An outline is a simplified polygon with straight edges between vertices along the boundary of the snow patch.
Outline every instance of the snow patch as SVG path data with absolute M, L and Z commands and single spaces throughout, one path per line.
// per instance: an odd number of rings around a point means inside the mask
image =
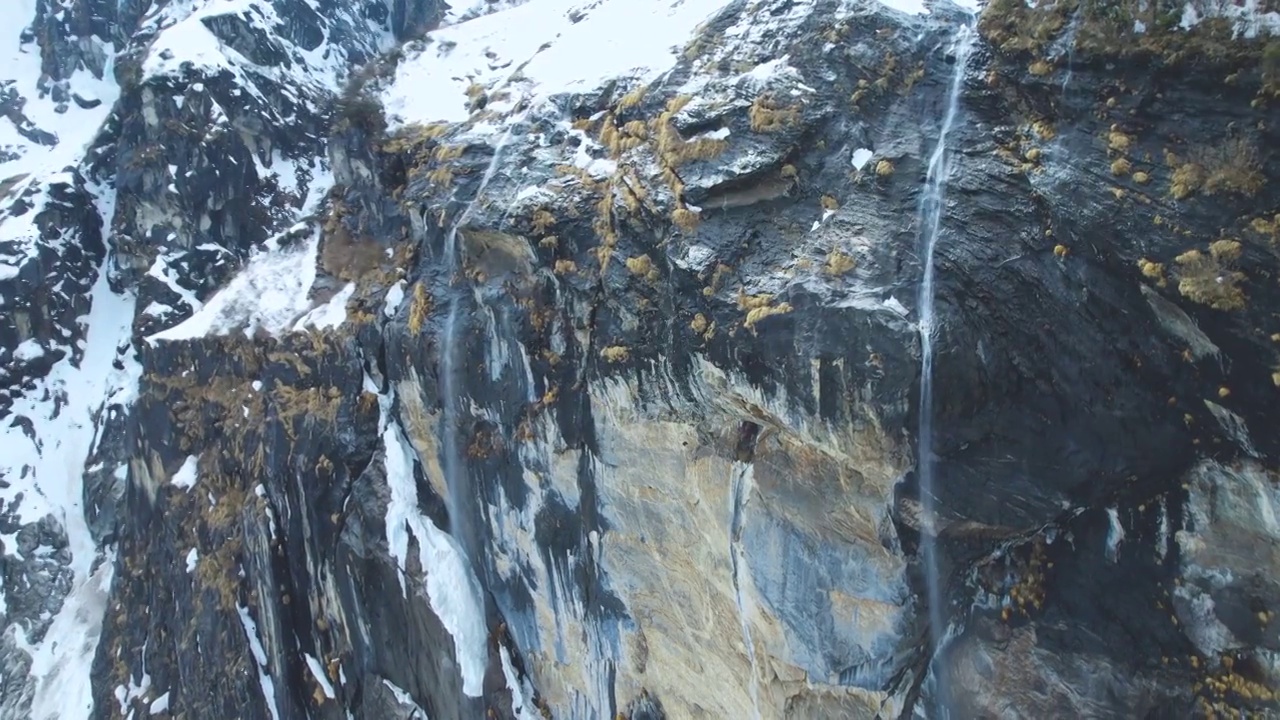
M 189 491 L 196 483 L 198 479 L 198 470 L 197 472 L 198 458 L 195 456 L 188 456 L 181 467 L 172 477 L 171 484 Z
M 1117 508 L 1112 507 L 1107 509 L 1109 523 L 1109 527 L 1106 542 L 1106 556 L 1109 561 L 1113 563 L 1117 562 L 1119 547 L 1125 537 L 1125 531 L 1120 519 Z
M 30 338 L 19 345 L 14 351 L 13 356 L 16 361 L 23 362 L 29 362 L 38 358 L 44 355 L 45 351 L 38 340 L 34 338 Z
M 34 647 L 25 646 L 25 637 L 18 625 L 19 645 L 32 655 L 30 675 L 36 682 L 29 720 L 64 720 L 88 717 L 92 714 L 93 704 L 90 673 L 100 636 L 115 564 L 113 553 L 108 553 L 95 572 L 71 591 L 41 644 Z
M 336 696 L 334 689 L 327 676 L 322 665 L 317 658 L 308 653 L 303 653 L 304 659 L 312 675 L 320 687 L 326 698 L 335 700 Z
M 880 0 L 880 3 L 886 7 L 896 11 L 911 15 L 916 15 L 929 14 L 929 11 L 922 0 Z
M 192 547 L 186 555 L 185 562 L 186 572 L 191 573 L 195 571 L 198 562 L 199 556 L 198 548 Z
M 383 312 L 384 316 L 389 318 L 393 317 L 404 300 L 406 284 L 404 280 L 399 280 L 388 290 L 384 298 L 384 303 Z
M 427 716 L 425 711 L 417 704 L 409 693 L 385 678 L 382 681 L 384 685 L 392 694 L 404 709 L 409 709 L 421 714 L 421 717 L 425 719 Z M 410 715 L 411 718 L 416 718 L 416 715 Z
M 348 283 L 343 289 L 337 293 L 326 303 L 310 311 L 293 326 L 293 331 L 302 331 L 309 326 L 319 330 L 335 328 L 347 320 L 346 304 L 354 293 L 355 283 Z
M 891 296 L 883 302 L 883 307 L 893 313 L 902 317 L 907 317 L 909 313 L 906 307 L 895 297 Z
M 858 148 L 853 153 L 851 159 L 851 163 L 856 170 L 860 171 L 864 168 L 874 155 L 872 150 L 865 148 Z
M 203 305 L 190 290 L 183 288 L 177 281 L 182 275 L 169 266 L 169 258 L 162 254 L 157 256 L 146 275 L 156 278 L 166 285 L 169 289 L 180 297 L 194 311 L 200 310 Z
M 237 610 L 253 656 L 257 667 L 257 672 L 265 703 L 273 720 L 280 720 L 275 693 L 273 681 L 266 668 L 267 662 L 266 654 L 258 634 L 256 623 L 251 616 L 247 608 L 237 604 Z
M 149 714 L 152 715 L 167 713 L 170 705 L 170 692 L 167 691 L 150 703 L 149 710 Z
M 316 277 L 316 262 L 319 234 L 314 233 L 301 247 L 276 248 L 258 252 L 226 287 L 213 296 L 204 307 L 180 324 L 149 336 L 147 342 L 175 341 L 212 335 L 227 335 L 238 329 L 250 338 L 258 328 L 277 336 L 290 329 L 296 319 L 311 309 L 310 290 Z
M 132 712 L 129 708 L 133 701 L 145 697 L 150 690 L 151 682 L 150 675 L 145 672 L 136 684 L 130 674 L 128 686 L 122 685 L 117 685 L 114 691 L 114 695 L 120 706 L 121 715 L 132 717 Z
M 742 78 L 751 81 L 757 89 L 767 85 L 777 77 L 790 74 L 798 77 L 799 73 L 789 65 L 789 56 L 784 56 L 774 60 L 756 65 L 753 69 L 743 74 Z
M 507 687 L 511 696 L 512 708 L 517 720 L 540 720 L 541 716 L 531 701 L 533 694 L 530 688 L 521 682 L 512 662 L 508 649 L 504 646 L 500 646 L 500 655 L 503 672 Z
M 1238 3 L 1232 0 L 1198 0 L 1185 4 L 1178 27 L 1188 31 L 1204 20 L 1211 18 L 1223 18 L 1231 22 L 1235 38 L 1253 39 L 1263 36 L 1280 35 L 1280 12 L 1264 12 L 1261 0 L 1244 0 Z
M 388 420 L 389 408 L 384 408 L 383 431 L 387 479 L 391 496 L 387 507 L 386 528 L 388 544 L 401 569 L 405 570 L 411 536 L 418 543 L 418 561 L 426 574 L 426 591 L 432 609 L 453 638 L 465 694 L 471 697 L 481 697 L 487 658 L 487 634 L 479 586 L 456 541 L 438 528 L 420 510 L 416 483 L 413 474 L 414 459 L 398 425 Z M 404 573 L 399 575 L 403 593 L 407 591 Z

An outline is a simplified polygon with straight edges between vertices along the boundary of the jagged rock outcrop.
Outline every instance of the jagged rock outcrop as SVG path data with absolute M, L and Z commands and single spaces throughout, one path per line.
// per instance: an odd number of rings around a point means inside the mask
M 366 3 L 247 0 L 241 4 L 42 3 L 24 40 L 41 58 L 41 103 L 0 99 L 31 169 L 9 181 L 0 270 L 6 433 L 24 441 L 20 463 L 0 469 L 1 716 L 719 718 L 944 717 L 1215 717 L 1276 713 L 1280 650 L 1275 402 L 1279 382 L 1277 126 L 1279 14 L 1269 6 L 996 2 L 984 8 L 827 0 L 564 5 L 540 0 L 451 9 L 429 0 Z M 66 173 L 51 174 L 47 121 L 65 112 L 102 121 Z M 921 423 L 921 283 L 932 261 L 931 423 Z M 86 76 L 117 81 L 108 108 L 74 100 Z M 927 229 L 926 177 L 945 168 L 937 236 Z M 921 488 L 920 428 L 930 428 L 932 482 Z M 78 677 L 59 705 L 51 691 Z

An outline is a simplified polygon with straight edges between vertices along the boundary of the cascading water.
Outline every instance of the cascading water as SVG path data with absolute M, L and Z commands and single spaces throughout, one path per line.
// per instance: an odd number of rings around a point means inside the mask
M 921 344 L 922 368 L 920 392 L 917 471 L 922 509 L 922 547 L 924 559 L 931 647 L 936 655 L 943 642 L 946 629 L 937 554 L 937 537 L 932 448 L 932 397 L 935 319 L 935 278 L 934 255 L 944 209 L 946 185 L 950 169 L 947 140 L 958 112 L 968 58 L 975 40 L 973 29 L 967 23 L 958 31 L 954 44 L 954 73 L 949 86 L 946 108 L 936 146 L 930 159 L 919 209 L 920 235 L 923 263 L 923 272 L 918 301 L 918 328 Z M 941 716 L 946 717 L 947 684 L 940 664 L 935 669 L 935 703 Z
M 442 468 L 448 493 L 446 504 L 452 533 L 460 545 L 467 561 L 473 564 L 476 558 L 469 500 L 472 496 L 468 473 L 458 445 L 458 423 L 463 415 L 460 406 L 462 401 L 457 382 L 457 327 L 462 300 L 454 293 L 440 343 L 443 446 Z M 504 149 L 512 137 L 512 129 L 518 124 L 518 120 L 512 122 L 494 147 L 493 155 L 471 200 L 446 233 L 444 247 L 448 277 L 451 285 L 465 281 L 461 276 L 461 260 L 457 240 L 459 231 L 469 219 L 476 204 L 496 173 Z
M 750 663 L 751 675 L 749 688 L 755 720 L 760 720 L 757 660 L 749 623 L 745 597 L 740 574 L 742 562 L 740 545 L 742 530 L 743 516 L 751 488 L 753 476 L 753 465 L 749 463 L 735 462 L 731 474 L 731 516 L 729 546 L 733 585 L 743 639 Z
M 1065 54 L 1066 63 L 1061 88 L 1063 96 L 1067 95 L 1068 88 L 1073 75 L 1073 68 L 1076 39 L 1082 14 L 1078 9 L 1073 15 L 1064 34 L 1059 42 L 1060 47 L 1056 48 L 1056 54 L 1060 57 Z

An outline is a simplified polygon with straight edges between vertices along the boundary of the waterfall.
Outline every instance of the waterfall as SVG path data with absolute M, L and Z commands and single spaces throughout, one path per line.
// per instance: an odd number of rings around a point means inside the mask
M 1066 98 L 1069 84 L 1073 75 L 1073 66 L 1077 35 L 1082 11 L 1077 10 L 1073 15 L 1060 42 L 1061 46 L 1058 50 L 1059 56 L 1065 53 L 1066 65 L 1061 87 L 1063 97 Z
M 948 91 L 947 104 L 937 143 L 930 159 L 919 209 L 920 234 L 923 262 L 923 276 L 919 290 L 918 309 L 918 328 L 921 344 L 922 368 L 920 385 L 917 471 L 922 509 L 922 549 L 924 558 L 931 647 L 936 656 L 945 635 L 946 626 L 937 556 L 937 536 L 932 441 L 932 400 L 935 318 L 935 275 L 934 257 L 944 206 L 946 186 L 950 168 L 947 147 L 947 139 L 957 115 L 968 58 L 975 41 L 975 34 L 969 25 L 959 28 L 954 45 L 955 67 Z M 947 687 L 940 663 L 935 669 L 935 700 L 941 715 L 946 716 Z
M 743 639 L 750 664 L 751 674 L 749 689 L 754 713 L 754 720 L 760 720 L 758 679 L 759 675 L 754 645 L 750 630 L 746 601 L 741 581 L 742 561 L 740 544 L 744 512 L 750 494 L 753 476 L 753 465 L 749 463 L 735 462 L 731 474 L 731 516 L 729 546 L 732 574 L 735 597 Z
M 442 467 L 448 492 L 446 502 L 451 532 L 461 547 L 466 561 L 474 563 L 476 558 L 470 508 L 473 493 L 463 455 L 459 446 L 458 424 L 462 416 L 458 377 L 457 338 L 459 314 L 464 301 L 458 296 L 459 290 L 450 300 L 450 309 L 440 341 L 443 444 Z M 504 149 L 511 139 L 517 120 L 512 122 L 494 147 L 493 155 L 472 198 L 446 233 L 444 247 L 449 284 L 467 283 L 461 276 L 462 265 L 457 241 L 458 233 L 469 219 L 476 204 L 496 173 Z

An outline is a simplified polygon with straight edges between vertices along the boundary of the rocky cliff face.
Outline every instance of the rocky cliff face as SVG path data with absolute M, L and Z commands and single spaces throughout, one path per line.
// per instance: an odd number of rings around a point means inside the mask
M 1280 385 L 1280 136 L 1280 13 L 1263 3 L 995 3 L 985 7 L 815 0 L 485 3 L 458 9 L 430 0 L 252 0 L 144 2 L 24 0 L 4 13 L 13 78 L 0 86 L 0 381 L 0 717 L 483 718 L 1270 717 L 1280 673 L 1277 389 Z

